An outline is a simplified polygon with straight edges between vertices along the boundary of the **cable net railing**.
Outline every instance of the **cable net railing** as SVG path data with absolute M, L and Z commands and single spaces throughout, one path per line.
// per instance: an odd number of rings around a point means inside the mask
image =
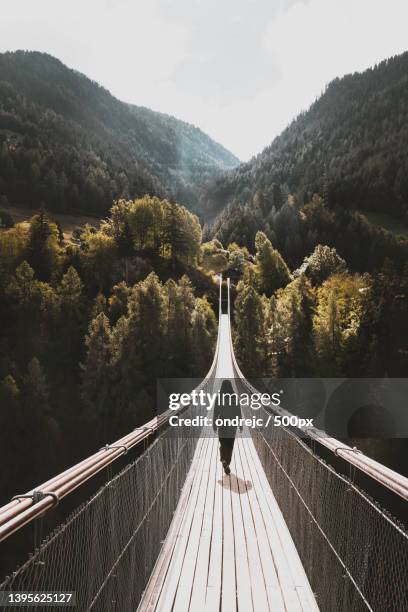
M 98 492 L 76 510 L 46 538 L 26 563 L 19 568 L 0 585 L 0 591 L 74 591 L 76 595 L 76 610 L 115 611 L 136 610 L 170 525 L 195 449 L 197 439 L 175 432 L 175 428 L 167 427 L 144 453 L 101 487 Z
M 195 449 L 198 437 L 180 428 L 167 427 L 144 453 L 113 477 L 48 536 L 29 559 L 0 585 L 0 591 L 76 591 L 76 610 L 115 611 L 136 610 L 168 531 Z M 271 427 L 264 429 L 251 429 L 251 435 L 267 477 L 287 524 L 322 612 L 401 612 L 408 609 L 408 535 L 403 526 L 398 523 L 348 478 L 338 473 L 289 429 Z M 235 376 L 248 391 L 253 390 L 236 365 L 231 343 L 231 355 L 234 365 Z M 210 385 L 216 371 L 218 348 L 217 344 L 213 365 L 202 385 Z M 194 409 L 189 407 L 184 416 L 191 416 Z
M 289 529 L 322 612 L 364 612 L 371 610 L 378 612 L 401 612 L 408 609 L 408 534 L 404 528 L 364 492 L 357 487 L 351 479 L 338 473 L 291 431 L 273 427 L 251 430 L 253 441 L 270 484 Z

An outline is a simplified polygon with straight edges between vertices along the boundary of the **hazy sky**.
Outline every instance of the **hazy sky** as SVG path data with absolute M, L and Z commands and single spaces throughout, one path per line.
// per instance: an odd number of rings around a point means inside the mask
M 302 110 L 308 107 L 332 78 L 368 67 L 380 60 L 407 49 L 408 0 L 247 0 L 0 0 L 0 50 L 33 49 L 48 52 L 102 84 L 120 99 L 171 114 L 197 125 L 244 160 L 259 152 Z

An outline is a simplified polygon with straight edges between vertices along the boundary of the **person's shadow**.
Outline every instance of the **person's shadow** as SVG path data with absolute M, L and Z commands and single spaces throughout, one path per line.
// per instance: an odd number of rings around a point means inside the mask
M 222 486 L 226 489 L 231 489 L 231 491 L 237 494 L 245 494 L 252 489 L 252 484 L 250 481 L 246 481 L 240 478 L 236 474 L 231 473 L 230 475 L 224 475 L 222 480 L 217 480 L 218 484 Z

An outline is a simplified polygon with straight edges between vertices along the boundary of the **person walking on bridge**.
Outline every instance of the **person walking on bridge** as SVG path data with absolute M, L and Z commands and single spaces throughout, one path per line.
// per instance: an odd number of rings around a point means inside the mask
M 219 394 L 219 400 L 214 407 L 213 424 L 212 424 L 214 432 L 218 431 L 218 435 L 220 446 L 220 460 L 223 466 L 225 472 L 228 476 L 231 473 L 230 466 L 237 429 L 237 424 L 232 424 L 238 422 L 241 417 L 241 411 L 237 393 L 234 390 L 230 380 L 223 380 Z M 217 424 L 218 419 L 223 420 L 222 424 Z M 242 431 L 242 425 L 240 425 L 240 431 Z

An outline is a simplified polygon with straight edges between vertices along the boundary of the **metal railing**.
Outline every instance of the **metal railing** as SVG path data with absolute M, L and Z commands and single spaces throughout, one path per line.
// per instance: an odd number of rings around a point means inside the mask
M 378 612 L 394 612 L 408 609 L 408 532 L 377 503 L 354 483 L 353 479 L 341 474 L 323 460 L 295 431 L 301 428 L 273 427 L 250 429 L 255 447 L 268 480 L 282 512 L 321 610 L 329 612 L 363 612 L 367 610 Z M 302 429 L 303 435 L 320 444 L 403 499 L 408 500 L 408 479 L 358 451 L 316 429 Z M 231 354 L 237 384 L 250 393 L 258 392 L 243 376 L 235 358 L 230 332 Z M 291 416 L 289 412 L 271 405 L 263 409 L 266 418 L 271 412 Z
M 177 411 L 169 409 L 128 434 L 101 449 L 87 458 L 27 492 L 13 497 L 11 501 L 0 508 L 0 542 L 38 517 L 48 510 L 56 506 L 61 500 L 129 451 L 146 440 L 168 423 L 169 417 L 186 409 L 182 408 Z M 208 380 L 214 376 L 218 356 L 219 340 L 219 334 L 212 363 L 206 376 L 197 388 L 197 391 L 206 384 Z M 222 284 L 222 276 L 220 276 L 219 297 L 219 316 L 221 316 Z
M 296 426 L 295 428 L 301 431 L 303 436 L 305 436 L 325 447 L 335 455 L 342 458 L 345 462 L 358 469 L 397 495 L 408 501 L 408 478 L 376 461 L 357 449 L 349 446 L 343 442 L 329 436 L 324 432 L 315 428 Z M 232 338 L 230 334 L 231 350 L 231 354 L 236 378 L 240 380 L 250 393 L 258 393 L 258 391 L 245 377 L 240 369 L 235 356 L 232 343 Z M 270 404 L 267 409 L 278 415 L 292 417 L 292 413 L 282 408 Z M 230 318 L 230 279 L 228 279 L 228 314 Z M 282 426 L 283 430 L 289 433 L 289 429 Z
M 83 609 L 109 610 L 112 596 L 118 597 L 118 584 L 122 579 L 125 584 L 131 568 L 139 568 L 140 574 L 129 588 L 131 606 L 137 603 L 168 527 L 195 447 L 195 441 L 188 437 L 184 440 L 173 436 L 172 429 L 165 427 L 174 410 L 167 410 L 152 420 L 29 492 L 17 497 L 0 509 L 0 540 L 4 539 L 45 512 L 92 477 L 160 430 L 149 458 L 147 452 L 109 481 L 46 540 L 31 559 L 1 585 L 6 589 L 43 587 L 51 590 L 64 583 L 66 589 L 71 585 L 80 591 Z M 267 477 L 280 506 L 322 610 L 402 610 L 406 597 L 405 588 L 408 578 L 407 532 L 350 480 L 325 463 L 292 429 L 283 427 L 278 437 L 274 431 L 253 431 L 253 438 Z M 316 429 L 306 429 L 302 432 L 403 499 L 408 499 L 408 479 L 363 454 Z M 235 377 L 249 392 L 258 392 L 243 375 L 236 361 L 229 329 L 229 342 Z M 200 388 L 213 378 L 216 371 L 220 340 L 219 335 L 212 365 Z M 71 549 L 72 566 L 68 567 L 64 555 L 65 548 Z M 270 406 L 270 410 L 282 415 L 291 415 L 286 410 Z M 230 316 L 230 281 L 227 285 L 228 318 Z M 220 277 L 219 317 L 221 317 L 222 281 Z M 116 602 L 120 609 L 127 609 L 124 599 Z M 92 581 L 85 572 L 94 565 Z M 148 524 L 151 519 L 157 527 L 152 530 Z

